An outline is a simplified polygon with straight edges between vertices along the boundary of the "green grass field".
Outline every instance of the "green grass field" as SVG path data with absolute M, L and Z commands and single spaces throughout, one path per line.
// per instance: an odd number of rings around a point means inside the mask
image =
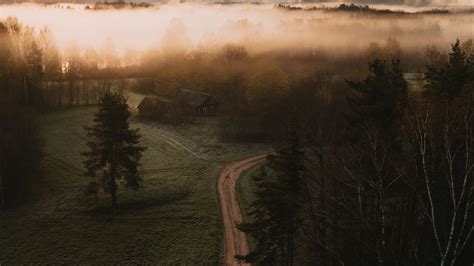
M 36 191 L 35 199 L 17 209 L 0 211 L 0 264 L 40 263 L 149 263 L 194 265 L 199 264 L 220 264 L 222 249 L 222 227 L 216 185 L 220 170 L 227 163 L 267 151 L 268 146 L 253 144 L 221 143 L 217 135 L 219 118 L 214 117 L 200 118 L 193 124 L 176 127 L 141 121 L 133 116 L 131 126 L 141 130 L 143 145 L 148 147 L 143 156 L 141 170 L 143 182 L 138 192 L 121 188 L 118 194 L 119 208 L 114 215 L 109 208 L 109 196 L 102 192 L 97 203 L 93 198 L 84 194 L 85 187 L 92 179 L 83 176 L 81 152 L 85 150 L 85 132 L 81 126 L 91 124 L 96 107 L 81 107 L 42 116 L 40 121 L 44 144 L 44 155 L 42 163 L 42 180 Z

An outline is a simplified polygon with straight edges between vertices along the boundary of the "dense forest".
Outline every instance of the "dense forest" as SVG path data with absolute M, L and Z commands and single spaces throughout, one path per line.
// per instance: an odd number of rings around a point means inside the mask
M 40 181 L 41 138 L 37 123 L 38 114 L 80 105 L 93 105 L 111 97 L 109 92 L 119 93 L 126 90 L 145 95 L 152 94 L 171 97 L 184 87 L 213 94 L 219 102 L 221 138 L 227 141 L 271 143 L 276 151 L 254 179 L 258 189 L 250 213 L 254 220 L 241 224 L 240 229 L 255 239 L 256 245 L 249 254 L 240 254 L 239 259 L 261 265 L 468 265 L 473 263 L 474 199 L 474 47 L 472 40 L 453 40 L 451 47 L 420 47 L 416 50 L 403 49 L 395 38 L 372 43 L 363 51 L 330 52 L 326 49 L 316 50 L 285 50 L 253 54 L 243 45 L 230 43 L 212 50 L 188 49 L 172 43 L 165 52 L 152 50 L 119 54 L 110 42 L 101 52 L 93 49 L 82 50 L 73 43 L 63 51 L 57 48 L 52 32 L 46 27 L 36 31 L 11 17 L 0 22 L 0 178 L 6 206 L 18 205 Z M 403 74 L 422 70 L 422 80 L 407 82 Z M 413 90 L 416 84 L 422 89 Z
M 428 57 L 423 91 L 410 91 L 403 77 L 399 59 L 394 58 L 390 61 L 376 59 L 369 63 L 369 74 L 360 81 L 347 81 L 348 91 L 344 116 L 338 116 L 342 107 L 336 107 L 331 95 L 323 90 L 318 93 L 318 104 L 314 106 L 319 115 L 313 122 L 316 127 L 309 138 L 300 133 L 307 130 L 306 123 L 297 123 L 283 146 L 255 178 L 259 187 L 250 214 L 255 221 L 241 225 L 242 229 L 257 240 L 255 250 L 240 259 L 259 264 L 376 265 L 466 265 L 472 263 L 473 203 L 473 115 L 473 54 L 456 41 L 446 60 L 437 61 Z

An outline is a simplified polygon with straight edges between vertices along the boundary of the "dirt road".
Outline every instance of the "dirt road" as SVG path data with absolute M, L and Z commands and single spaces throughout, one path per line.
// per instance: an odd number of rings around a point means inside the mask
M 265 154 L 227 165 L 221 173 L 218 183 L 218 188 L 224 224 L 224 262 L 226 266 L 235 265 L 248 265 L 250 264 L 241 263 L 233 257 L 236 255 L 243 255 L 247 254 L 249 250 L 247 238 L 246 234 L 238 230 L 236 226 L 237 224 L 242 222 L 242 217 L 236 194 L 235 188 L 236 182 L 242 173 L 247 170 L 265 161 L 267 155 Z

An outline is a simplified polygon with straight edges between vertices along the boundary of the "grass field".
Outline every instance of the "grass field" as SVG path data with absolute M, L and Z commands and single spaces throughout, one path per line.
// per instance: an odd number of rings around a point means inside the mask
M 0 211 L 0 264 L 40 263 L 149 263 L 194 265 L 199 264 L 220 264 L 222 248 L 222 227 L 216 188 L 217 178 L 222 167 L 229 162 L 265 152 L 269 147 L 255 144 L 220 143 L 217 132 L 218 118 L 199 118 L 194 124 L 175 127 L 140 121 L 133 116 L 131 126 L 141 130 L 143 145 L 148 147 L 144 155 L 140 169 L 144 184 L 137 192 L 121 188 L 118 193 L 119 210 L 114 214 L 110 212 L 108 194 L 100 193 L 98 202 L 84 194 L 85 186 L 91 179 L 83 176 L 81 152 L 85 150 L 85 133 L 82 126 L 91 123 L 96 107 L 81 107 L 42 116 L 40 121 L 44 144 L 44 158 L 42 162 L 42 180 L 34 200 L 17 209 Z

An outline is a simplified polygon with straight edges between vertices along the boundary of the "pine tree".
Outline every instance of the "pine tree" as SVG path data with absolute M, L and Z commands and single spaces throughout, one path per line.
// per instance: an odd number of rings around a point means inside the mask
M 255 249 L 248 254 L 237 257 L 238 259 L 253 263 L 265 265 L 292 265 L 294 261 L 294 239 L 297 228 L 297 221 L 299 209 L 299 203 L 303 179 L 302 173 L 304 169 L 303 160 L 304 153 L 300 150 L 298 140 L 296 133 L 291 133 L 288 141 L 288 145 L 280 150 L 277 155 L 269 155 L 266 167 L 262 167 L 260 175 L 254 177 L 257 188 L 255 201 L 252 203 L 249 215 L 253 217 L 253 222 L 244 223 L 239 226 L 241 230 L 247 233 L 257 241 Z
M 361 82 L 347 82 L 351 90 L 351 94 L 348 99 L 352 112 L 349 116 L 350 128 L 355 137 L 351 143 L 347 143 L 341 150 L 340 160 L 341 166 L 345 173 L 339 177 L 341 183 L 339 196 L 335 197 L 335 201 L 344 211 L 344 218 L 346 226 L 344 230 L 345 239 L 354 239 L 349 252 L 358 257 L 361 265 L 382 265 L 394 258 L 390 251 L 394 251 L 398 248 L 394 232 L 398 229 L 388 221 L 394 221 L 398 214 L 398 209 L 394 207 L 401 203 L 403 199 L 400 192 L 405 189 L 398 187 L 399 181 L 394 163 L 400 156 L 401 145 L 400 138 L 400 124 L 407 98 L 407 85 L 404 79 L 399 60 L 392 61 L 390 65 L 383 60 L 377 59 L 369 64 L 370 75 Z
M 104 191 L 108 191 L 111 195 L 111 200 L 112 208 L 115 208 L 117 203 L 116 193 L 117 189 L 117 180 L 124 178 L 127 186 L 137 190 L 140 181 L 137 169 L 142 153 L 146 148 L 139 146 L 140 135 L 138 133 L 138 129 L 134 130 L 130 129 L 128 121 L 130 114 L 125 98 L 117 94 L 113 94 L 109 92 L 104 95 L 99 104 L 99 111 L 95 114 L 94 125 L 91 127 L 85 127 L 90 141 L 86 143 L 90 150 L 82 154 L 86 157 L 84 165 L 87 170 L 87 175 L 94 177 L 101 174 Z
M 351 91 L 348 100 L 352 113 L 347 117 L 352 127 L 364 128 L 371 127 L 381 129 L 390 134 L 398 134 L 397 130 L 407 97 L 407 84 L 403 77 L 403 73 L 401 69 L 399 60 L 393 60 L 390 66 L 384 60 L 377 59 L 369 63 L 370 74 L 367 78 L 360 82 L 346 81 Z
M 466 84 L 474 81 L 474 65 L 473 61 L 474 55 L 467 56 L 461 49 L 460 41 L 458 39 L 455 44 L 452 44 L 452 50 L 449 54 L 449 61 L 441 66 L 435 65 L 428 65 L 425 75 L 427 82 L 426 86 L 427 92 L 435 95 L 453 97 L 460 95 Z

